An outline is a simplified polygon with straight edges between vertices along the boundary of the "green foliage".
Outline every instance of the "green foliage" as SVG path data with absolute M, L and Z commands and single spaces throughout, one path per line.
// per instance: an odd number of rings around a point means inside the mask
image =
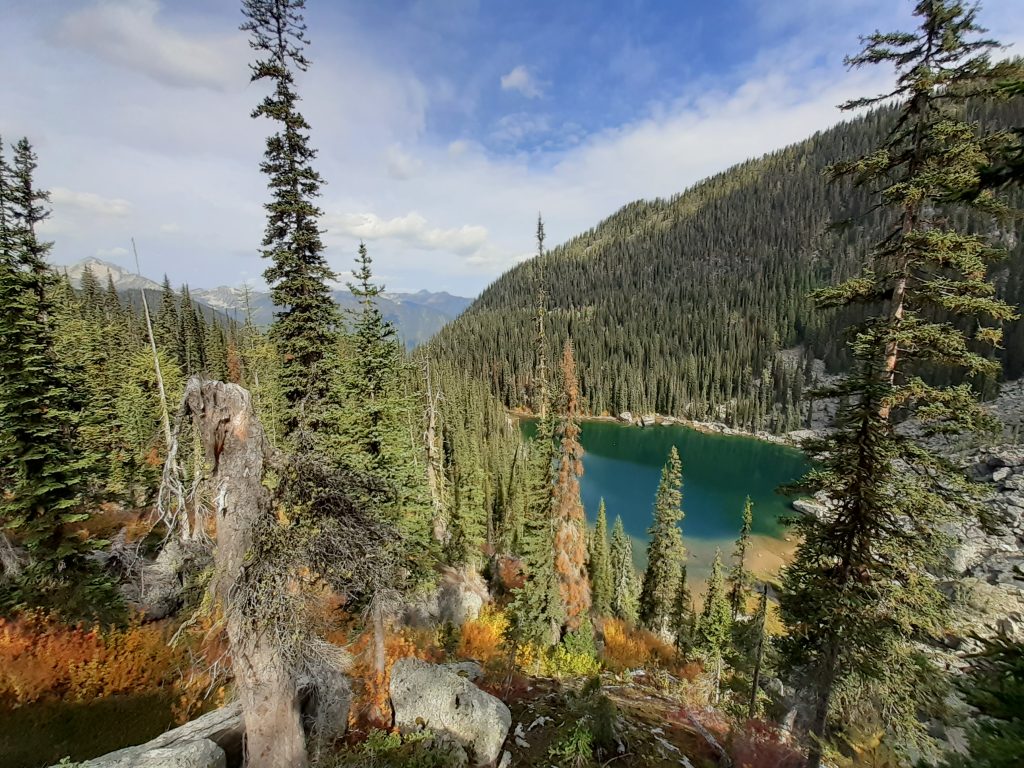
M 680 571 L 676 593 L 673 601 L 671 617 L 671 631 L 675 639 L 676 648 L 681 652 L 686 652 L 694 642 L 696 627 L 696 616 L 691 594 L 687 582 L 687 567 L 684 560 L 680 566 Z
M 593 764 L 593 735 L 587 722 L 580 720 L 572 724 L 567 733 L 562 736 L 550 747 L 548 756 L 559 765 L 569 768 L 578 768 Z
M 679 568 L 685 556 L 679 525 L 684 516 L 682 509 L 682 470 L 678 452 L 674 446 L 663 469 L 656 495 L 652 526 L 649 530 L 648 565 L 644 576 L 639 605 L 639 620 L 648 628 L 657 633 L 668 634 L 672 618 L 673 601 L 678 590 Z
M 588 619 L 584 619 L 578 628 L 567 632 L 559 643 L 547 655 L 544 666 L 546 673 L 556 678 L 575 677 L 582 677 L 596 674 L 601 670 L 594 639 L 593 627 Z
M 13 165 L 8 165 L 0 142 L 0 305 L 4 306 L 0 318 L 0 453 L 0 479 L 4 488 L 0 498 L 0 535 L 14 538 L 27 552 L 30 561 L 12 590 L 6 590 L 1 601 L 5 610 L 18 603 L 52 605 L 51 598 L 64 590 L 72 576 L 87 568 L 84 556 L 89 546 L 80 536 L 68 533 L 66 526 L 89 518 L 83 507 L 89 461 L 84 455 L 78 430 L 81 404 L 73 387 L 74 375 L 57 356 L 53 318 L 53 293 L 58 282 L 44 260 L 51 244 L 38 240 L 35 227 L 47 218 L 48 194 L 34 187 L 36 156 L 25 138 L 14 146 Z
M 716 682 L 721 677 L 723 657 L 727 650 L 730 639 L 732 620 L 732 614 L 724 586 L 722 571 L 721 551 L 716 551 L 704 599 L 704 604 L 697 625 L 693 646 L 708 659 L 714 671 Z
M 589 559 L 589 570 L 591 583 L 592 605 L 594 614 L 598 616 L 610 616 L 614 593 L 614 587 L 611 566 L 611 553 L 609 548 L 606 509 L 603 497 L 600 502 L 591 544 Z
M 786 666 L 814 691 L 810 764 L 817 764 L 833 704 L 845 720 L 852 709 L 880 713 L 881 725 L 910 745 L 922 735 L 918 714 L 935 700 L 939 671 L 913 649 L 912 642 L 940 634 L 946 622 L 946 601 L 936 588 L 935 575 L 947 571 L 948 526 L 981 513 L 977 490 L 949 460 L 934 450 L 934 438 L 986 433 L 994 427 L 969 386 L 934 373 L 953 366 L 977 383 L 998 376 L 999 364 L 990 354 L 1000 337 L 999 323 L 1015 318 L 1012 308 L 996 298 L 988 268 L 997 252 L 981 234 L 1006 207 L 990 192 L 954 206 L 965 190 L 977 186 L 979 169 L 986 165 L 988 140 L 964 119 L 965 100 L 984 97 L 995 83 L 987 56 L 994 43 L 980 38 L 974 8 L 937 0 L 917 4 L 920 27 L 915 33 L 873 34 L 851 64 L 892 63 L 898 76 L 894 95 L 902 99 L 891 131 L 871 151 L 834 167 L 833 177 L 848 179 L 874 196 L 885 228 L 854 277 L 814 294 L 819 307 L 841 307 L 853 318 L 848 335 L 853 368 L 847 379 L 823 393 L 841 399 L 833 434 L 804 446 L 820 464 L 801 482 L 805 491 L 825 494 L 834 502 L 824 514 L 803 516 L 795 522 L 801 545 L 786 572 L 780 609 L 790 630 L 783 644 Z M 963 209 L 969 205 L 989 225 L 969 228 Z M 893 94 L 850 102 L 850 108 L 887 101 Z M 913 417 L 919 423 L 917 432 L 896 429 L 897 423 Z
M 632 540 L 625 532 L 621 517 L 617 515 L 613 528 L 610 550 L 610 568 L 612 576 L 612 590 L 611 613 L 615 617 L 632 624 L 637 622 L 639 613 L 637 576 L 633 561 Z
M 746 567 L 746 554 L 749 548 L 752 522 L 752 502 L 748 495 L 745 501 L 739 538 L 737 539 L 733 555 L 733 565 L 730 571 L 728 579 L 730 585 L 729 594 L 729 601 L 734 621 L 740 614 L 745 612 L 745 606 L 753 578 L 751 573 Z
M 441 737 L 428 730 L 403 735 L 374 728 L 362 744 L 347 748 L 337 755 L 330 754 L 322 755 L 313 763 L 320 768 L 425 768 L 456 768 L 463 764 L 464 757 L 460 756 L 461 748 L 449 740 Z
M 968 749 L 966 754 L 948 753 L 940 764 L 941 768 L 1013 768 L 1019 764 L 1024 750 L 1024 646 L 1000 638 L 987 644 L 986 649 L 972 659 L 972 665 L 962 686 L 968 704 L 976 710 L 967 727 Z

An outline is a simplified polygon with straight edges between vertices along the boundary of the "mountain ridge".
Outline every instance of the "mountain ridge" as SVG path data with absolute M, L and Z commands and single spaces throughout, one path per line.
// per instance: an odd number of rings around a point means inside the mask
M 473 300 L 446 292 L 433 292 L 422 289 L 414 293 L 394 292 L 382 292 L 378 298 L 379 306 L 386 319 L 395 324 L 399 338 L 411 349 L 428 340 L 447 323 L 454 320 Z M 269 292 L 249 289 L 244 286 L 222 286 L 208 289 L 188 287 L 191 297 L 195 302 L 227 317 L 245 318 L 247 301 L 253 322 L 258 325 L 267 325 L 272 321 L 274 308 Z M 163 291 L 162 284 L 97 257 L 89 257 L 62 268 L 74 285 L 79 287 L 84 269 L 88 265 L 101 284 L 105 284 L 109 276 L 118 292 L 136 291 L 142 289 L 149 291 Z M 358 304 L 348 290 L 338 289 L 331 293 L 342 310 L 354 310 Z

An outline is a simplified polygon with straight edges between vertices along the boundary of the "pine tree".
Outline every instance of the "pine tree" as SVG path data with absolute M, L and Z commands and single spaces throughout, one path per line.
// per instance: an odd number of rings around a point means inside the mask
M 308 141 L 310 126 L 298 110 L 295 71 L 304 72 L 310 67 L 304 52 L 307 45 L 303 16 L 304 0 L 242 0 L 246 21 L 240 28 L 250 34 L 250 47 L 260 56 L 252 67 L 251 82 L 269 81 L 274 89 L 251 114 L 255 118 L 265 117 L 277 124 L 277 131 L 268 137 L 261 169 L 267 176 L 272 200 L 266 204 L 267 222 L 262 244 L 264 257 L 272 263 L 264 272 L 276 310 L 272 333 L 282 357 L 281 388 L 290 410 L 284 423 L 288 434 L 294 432 L 301 418 L 313 431 L 319 426 L 319 404 L 325 399 L 330 378 L 327 368 L 334 348 L 337 312 L 327 283 L 336 278 L 326 261 L 318 222 L 322 212 L 315 204 L 323 180 L 311 164 L 317 154 Z
M 612 578 L 612 590 L 611 613 L 617 618 L 632 624 L 638 622 L 638 591 L 637 578 L 633 560 L 632 541 L 626 533 L 620 516 L 616 516 L 611 538 L 610 553 L 610 567 Z
M 566 341 L 560 367 L 563 391 L 558 430 L 559 446 L 556 461 L 558 469 L 553 492 L 553 512 L 556 527 L 555 540 L 555 564 L 568 629 L 575 631 L 589 612 L 591 605 L 590 587 L 586 571 L 585 515 L 580 495 L 579 478 L 583 473 L 582 457 L 583 449 L 579 439 L 579 384 L 577 380 L 571 342 Z
M 692 598 L 688 585 L 686 564 L 684 560 L 680 567 L 680 571 L 677 590 L 673 602 L 671 628 L 677 650 L 681 653 L 688 651 L 692 644 L 694 639 L 696 620 Z
M 729 643 L 732 622 L 730 608 L 723 581 L 721 555 L 720 549 L 716 553 L 704 598 L 704 604 L 697 626 L 694 645 L 709 661 L 714 673 L 716 698 L 720 685 L 724 655 Z
M 655 500 L 653 524 L 649 530 L 648 565 L 644 575 L 639 608 L 639 616 L 641 623 L 654 632 L 667 636 L 670 632 L 673 603 L 678 587 L 679 569 L 685 554 L 679 525 L 684 516 L 681 506 L 682 500 L 682 471 L 678 451 L 673 446 L 662 472 Z
M 591 587 L 593 613 L 597 616 L 611 616 L 611 608 L 614 595 L 614 587 L 612 575 L 605 503 L 603 497 L 600 502 L 594 530 L 591 540 L 591 544 L 589 556 L 589 568 Z
M 809 767 L 819 766 L 836 686 L 849 682 L 872 692 L 884 725 L 910 744 L 921 729 L 919 713 L 927 710 L 931 688 L 917 681 L 940 679 L 940 674 L 909 642 L 939 633 L 945 624 L 944 599 L 936 588 L 935 575 L 947 568 L 945 527 L 981 510 L 972 485 L 952 463 L 929 447 L 932 437 L 985 431 L 993 427 L 968 385 L 929 384 L 921 373 L 952 367 L 964 370 L 971 381 L 998 374 L 998 363 L 978 351 L 999 344 L 1000 330 L 994 324 L 1014 317 L 1010 306 L 995 299 L 986 269 L 995 252 L 981 235 L 962 232 L 950 208 L 963 191 L 977 186 L 979 169 L 986 165 L 985 143 L 962 117 L 967 97 L 984 95 L 993 85 L 987 54 L 995 43 L 978 38 L 975 9 L 944 0 L 923 0 L 914 8 L 921 27 L 914 33 L 875 34 L 868 37 L 863 52 L 849 60 L 855 66 L 883 62 L 894 64 L 898 80 L 892 93 L 848 103 L 849 109 L 901 98 L 896 124 L 881 146 L 862 158 L 837 165 L 834 172 L 872 190 L 891 224 L 888 233 L 874 246 L 859 275 L 815 295 L 821 307 L 856 307 L 866 319 L 851 326 L 850 353 L 854 361 L 850 377 L 824 394 L 844 399 L 832 435 L 804 446 L 821 464 L 802 481 L 807 492 L 824 492 L 833 502 L 825 514 L 800 518 L 795 527 L 802 540 L 792 564 L 785 570 L 781 609 L 789 631 L 783 643 L 787 667 L 803 676 L 813 691 Z M 971 202 L 991 214 L 1002 208 L 989 190 Z M 896 423 L 915 417 L 920 428 L 918 436 L 895 430 Z
M 737 619 L 740 614 L 744 613 L 747 599 L 752 581 L 752 573 L 745 567 L 746 555 L 749 548 L 752 522 L 752 502 L 748 495 L 744 504 L 740 534 L 737 540 L 733 554 L 733 565 L 730 571 L 728 580 L 730 585 L 729 598 L 733 620 Z
M 80 508 L 86 485 L 86 459 L 81 455 L 76 414 L 79 409 L 54 352 L 52 293 L 56 280 L 45 259 L 51 245 L 38 239 L 35 228 L 50 215 L 46 208 L 48 194 L 36 188 L 33 180 L 38 160 L 26 138 L 15 144 L 13 166 L 6 165 L 0 143 L 0 305 L 4 306 L 0 318 L 0 462 L 4 491 L 0 496 L 0 517 L 5 534 L 15 537 L 32 558 L 19 592 L 4 598 L 42 604 L 67 583 L 68 575 L 84 567 L 84 544 L 77 536 L 65 534 L 64 526 L 88 518 Z

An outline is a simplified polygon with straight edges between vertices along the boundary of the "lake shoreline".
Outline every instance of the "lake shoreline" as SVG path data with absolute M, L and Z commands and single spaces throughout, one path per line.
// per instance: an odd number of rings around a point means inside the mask
M 729 426 L 721 422 L 694 420 L 654 413 L 641 416 L 633 416 L 629 419 L 611 415 L 585 415 L 580 417 L 580 422 L 605 423 L 614 423 L 624 426 L 631 426 L 643 429 L 658 426 L 682 426 L 707 434 L 719 434 L 728 436 L 743 437 L 777 445 L 799 449 L 801 439 L 812 435 L 814 430 L 795 430 L 781 435 L 764 431 L 753 432 Z M 525 418 L 538 418 L 535 413 L 522 409 L 506 409 L 509 415 L 518 419 Z

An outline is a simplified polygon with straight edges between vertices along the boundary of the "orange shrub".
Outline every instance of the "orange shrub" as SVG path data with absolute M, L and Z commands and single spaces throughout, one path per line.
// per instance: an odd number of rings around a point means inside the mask
M 166 632 L 160 625 L 134 623 L 124 628 L 114 628 L 104 631 L 97 626 L 65 625 L 50 617 L 35 612 L 10 621 L 0 619 L 0 703 L 10 708 L 46 699 L 68 698 L 83 701 L 116 694 L 150 691 L 176 681 L 185 662 L 183 651 L 168 646 Z
M 504 638 L 508 625 L 508 619 L 505 613 L 491 605 L 486 605 L 478 617 L 463 624 L 456 653 L 461 658 L 472 659 L 486 664 L 500 660 L 508 654 L 504 644 Z
M 351 710 L 350 717 L 353 726 L 368 725 L 383 727 L 390 725 L 391 715 L 389 696 L 390 672 L 395 661 L 402 658 L 414 657 L 429 661 L 440 661 L 443 655 L 436 645 L 434 635 L 429 631 L 403 628 L 397 631 L 390 631 L 385 634 L 385 667 L 382 674 L 375 669 L 373 632 L 370 628 L 360 634 L 350 648 L 355 657 L 352 675 L 362 689 L 358 692 L 356 704 Z
M 675 663 L 676 655 L 674 647 L 649 631 L 632 629 L 623 621 L 616 619 L 606 619 L 603 624 L 604 644 L 603 658 L 608 668 L 617 672 L 632 669 L 647 667 L 654 664 L 665 668 Z

